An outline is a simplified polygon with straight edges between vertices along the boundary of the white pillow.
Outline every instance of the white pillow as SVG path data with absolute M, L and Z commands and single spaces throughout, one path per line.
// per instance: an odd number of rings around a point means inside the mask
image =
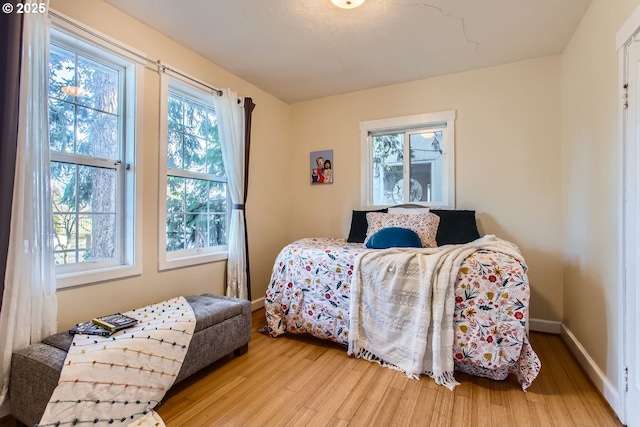
M 430 212 L 430 208 L 411 208 L 395 207 L 392 207 L 388 208 L 388 213 L 392 213 L 413 214 L 425 214 Z
M 371 212 L 366 214 L 368 225 L 367 232 L 367 236 L 364 243 L 366 243 L 375 233 L 384 228 L 395 227 L 406 228 L 412 230 L 417 233 L 420 238 L 423 247 L 428 248 L 432 248 L 437 247 L 436 238 L 437 229 L 440 221 L 440 217 L 432 213 L 411 214 L 395 213 L 381 213 Z

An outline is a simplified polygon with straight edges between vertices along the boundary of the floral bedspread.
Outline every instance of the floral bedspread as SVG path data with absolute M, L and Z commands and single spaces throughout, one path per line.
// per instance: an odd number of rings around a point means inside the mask
M 510 373 L 514 373 L 525 390 L 540 372 L 540 362 L 527 339 L 527 321 L 530 290 L 525 266 L 509 255 L 485 250 L 478 250 L 462 261 L 455 285 L 455 300 L 453 356 L 456 370 L 501 381 Z M 326 238 L 308 238 L 296 241 L 283 248 L 275 261 L 271 278 L 265 297 L 266 320 L 270 335 L 274 337 L 286 333 L 305 333 L 348 346 L 350 285 L 356 258 L 364 251 L 368 251 L 363 244 L 347 243 L 344 239 Z

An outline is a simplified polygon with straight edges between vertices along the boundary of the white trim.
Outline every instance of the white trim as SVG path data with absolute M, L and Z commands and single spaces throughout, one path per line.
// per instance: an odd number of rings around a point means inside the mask
M 529 329 L 532 331 L 554 334 L 561 334 L 562 325 L 561 322 L 556 321 L 552 321 L 537 319 L 529 319 Z
M 619 141 L 622 148 L 621 157 L 622 167 L 618 177 L 618 204 L 619 208 L 618 223 L 618 238 L 619 262 L 617 267 L 619 279 L 617 289 L 616 339 L 619 344 L 619 351 L 615 358 L 618 381 L 617 393 L 619 397 L 617 405 L 612 405 L 621 422 L 625 424 L 638 421 L 628 419 L 629 412 L 634 413 L 627 408 L 630 400 L 625 379 L 627 375 L 625 368 L 628 361 L 632 372 L 640 368 L 633 359 L 634 351 L 627 339 L 631 325 L 627 323 L 632 317 L 626 295 L 629 286 L 638 287 L 638 282 L 635 265 L 638 251 L 636 222 L 638 215 L 638 194 L 636 178 L 638 172 L 636 136 L 630 144 L 628 136 L 628 111 L 623 104 L 623 99 L 629 102 L 629 95 L 622 85 L 629 83 L 627 79 L 638 76 L 629 76 L 628 48 L 637 36 L 640 26 L 640 7 L 638 5 L 616 33 L 616 48 L 618 52 L 618 68 L 619 72 L 618 83 L 618 115 Z M 635 108 L 639 108 L 636 96 L 638 88 L 633 88 Z
M 143 271 L 143 169 L 144 136 L 142 118 L 145 117 L 143 109 L 144 103 L 144 78 L 145 68 L 139 65 L 132 69 L 127 70 L 127 86 L 125 90 L 126 96 L 134 97 L 133 111 L 125 110 L 125 120 L 132 125 L 125 128 L 125 137 L 127 141 L 125 154 L 128 168 L 126 170 L 128 182 L 133 182 L 133 193 L 125 191 L 125 208 L 129 208 L 129 204 L 133 205 L 128 212 L 134 211 L 134 219 L 127 216 L 125 230 L 134 230 L 134 239 L 131 245 L 126 248 L 126 254 L 125 258 L 130 264 L 130 274 L 142 275 Z M 131 86 L 131 77 L 128 73 L 133 73 L 135 80 Z M 131 244 L 131 240 L 125 242 Z
M 417 202 L 419 204 L 435 208 L 455 208 L 455 128 L 456 110 L 449 110 L 445 111 L 366 121 L 362 121 L 359 126 L 361 135 L 361 163 L 363 167 L 361 173 L 361 208 L 368 208 L 380 207 L 373 204 L 371 189 L 372 170 L 370 133 L 380 130 L 393 130 L 406 131 L 410 128 L 418 126 L 427 126 L 441 124 L 445 127 L 442 131 L 443 141 L 443 159 L 442 166 L 443 174 L 442 178 L 444 191 L 442 202 Z
M 115 267 L 90 270 L 89 272 L 85 271 L 80 271 L 61 274 L 57 274 L 57 290 L 71 287 L 91 284 L 93 283 L 109 281 L 140 275 L 142 274 L 142 259 L 138 257 L 136 265 L 120 265 Z M 82 263 L 83 265 L 92 263 Z
M 149 62 L 154 62 L 147 57 L 146 53 L 140 51 L 86 25 L 53 9 L 50 8 L 48 13 L 52 23 L 57 27 L 67 33 L 71 34 L 84 40 L 90 40 L 93 44 L 140 64 L 147 66 Z
M 616 50 L 620 50 L 638 31 L 640 27 L 640 6 L 638 6 L 627 19 L 618 31 L 616 35 Z
M 581 344 L 566 326 L 562 324 L 561 339 L 568 347 L 571 352 L 576 358 L 579 364 L 584 370 L 595 386 L 599 390 L 616 414 L 620 414 L 620 406 L 623 399 L 620 399 L 620 395 L 617 389 L 600 369 Z
M 165 249 L 164 256 L 159 259 L 159 269 L 160 271 L 192 266 L 209 263 L 220 261 L 224 261 L 228 259 L 228 252 L 221 252 L 198 255 L 190 255 L 178 258 L 169 258 Z
M 120 152 L 117 159 L 123 162 L 118 166 L 113 166 L 113 159 L 86 159 L 79 163 L 124 170 L 119 171 L 126 179 L 117 203 L 121 206 L 118 211 L 122 225 L 118 227 L 119 241 L 117 252 L 114 260 L 80 263 L 67 266 L 57 266 L 56 271 L 58 289 L 135 276 L 142 274 L 142 243 L 143 233 L 142 226 L 143 212 L 142 208 L 143 150 L 143 128 L 137 119 L 143 116 L 144 94 L 144 54 L 105 36 L 53 10 L 51 31 L 53 44 L 59 43 L 74 52 L 80 52 L 102 63 L 109 62 L 122 67 L 122 98 L 121 109 L 118 114 L 124 126 L 121 130 L 126 152 Z M 78 160 L 78 156 L 61 153 L 52 153 L 51 160 Z
M 158 168 L 159 175 L 158 180 L 158 220 L 158 268 L 160 271 L 172 268 L 167 263 L 166 238 L 166 221 L 167 217 L 166 200 L 166 191 L 167 179 L 166 174 L 167 150 L 168 108 L 169 76 L 164 73 L 160 73 L 159 84 L 160 99 L 159 118 L 159 154 L 158 159 L 159 163 Z
M 455 120 L 456 116 L 456 110 L 448 110 L 448 111 L 429 113 L 391 118 L 366 121 L 360 122 L 360 129 L 374 130 L 375 129 L 384 129 L 401 128 L 419 123 L 428 123 L 449 122 Z
M 180 74 L 165 72 L 160 72 L 159 145 L 159 159 L 158 169 L 159 173 L 158 200 L 158 267 L 159 271 L 227 260 L 228 256 L 227 245 L 217 247 L 201 248 L 190 250 L 177 251 L 173 253 L 166 251 L 166 229 L 167 215 L 166 202 L 167 196 L 166 192 L 167 186 L 167 153 L 168 105 L 169 91 L 176 91 L 187 97 L 195 99 L 213 108 L 213 96 L 212 89 L 199 89 L 191 82 L 182 78 Z M 224 182 L 220 178 L 202 174 L 196 175 L 184 170 L 176 175 Z M 168 66 L 159 64 L 159 67 Z M 170 71 L 162 68 L 163 71 Z
M 626 399 L 626 392 L 623 379 L 625 375 L 624 369 L 626 356 L 625 317 L 625 308 L 626 304 L 625 297 L 625 283 L 630 283 L 625 266 L 628 260 L 629 252 L 627 239 L 625 235 L 628 225 L 625 224 L 629 209 L 628 204 L 632 201 L 624 201 L 628 194 L 626 182 L 630 178 L 626 177 L 630 172 L 635 159 L 628 156 L 629 147 L 626 142 L 627 112 L 620 101 L 618 108 L 618 118 L 619 136 L 622 148 L 622 167 L 618 174 L 619 182 L 617 186 L 619 190 L 618 201 L 619 210 L 618 215 L 618 245 L 619 261 L 617 267 L 619 280 L 616 288 L 618 309 L 617 316 L 616 340 L 619 344 L 619 351 L 616 357 L 618 380 L 618 395 L 623 397 L 619 399 L 619 404 L 615 411 L 621 422 L 626 423 L 627 416 Z M 623 86 L 628 69 L 627 62 L 627 45 L 625 41 L 625 46 L 619 49 L 619 57 L 618 100 L 622 100 L 624 91 Z M 622 28 L 618 33 L 617 38 L 622 32 Z
M 251 304 L 251 308 L 252 312 L 257 310 L 263 308 L 265 303 L 265 298 L 263 297 L 252 301 Z

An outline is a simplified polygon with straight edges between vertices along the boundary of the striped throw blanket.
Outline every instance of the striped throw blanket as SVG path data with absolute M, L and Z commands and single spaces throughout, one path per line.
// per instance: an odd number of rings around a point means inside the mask
M 164 426 L 162 419 L 153 411 L 177 377 L 188 349 L 195 326 L 195 316 L 189 303 L 182 297 L 123 313 L 140 321 L 137 325 L 117 332 L 109 337 L 90 335 L 76 335 L 67 355 L 58 384 L 45 410 L 39 426 L 111 425 L 135 425 Z

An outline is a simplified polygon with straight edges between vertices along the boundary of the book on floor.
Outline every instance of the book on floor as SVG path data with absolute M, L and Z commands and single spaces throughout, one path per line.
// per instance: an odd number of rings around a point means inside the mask
M 113 332 L 130 327 L 138 323 L 138 320 L 129 316 L 119 313 L 93 318 L 92 322 L 112 332 Z

